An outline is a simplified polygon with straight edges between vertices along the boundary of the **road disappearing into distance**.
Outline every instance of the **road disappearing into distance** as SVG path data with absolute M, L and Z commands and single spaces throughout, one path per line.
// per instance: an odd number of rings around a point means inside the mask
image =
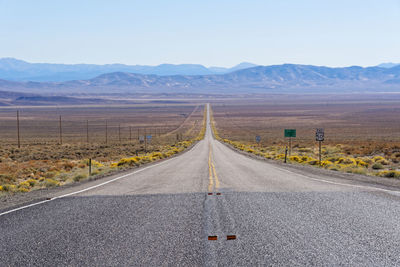
M 248 157 L 233 150 L 213 138 L 208 114 L 205 138 L 188 151 L 176 157 L 135 170 L 124 176 L 119 175 L 65 189 L 51 200 L 17 210 L 0 213 L 0 265 L 39 266 L 79 265 L 104 266 L 114 265 L 161 266 L 226 266 L 282 265 L 287 266 L 306 265 L 393 266 L 400 265 L 400 192 L 381 189 L 376 187 L 333 177 L 329 175 L 301 174 L 281 166 Z

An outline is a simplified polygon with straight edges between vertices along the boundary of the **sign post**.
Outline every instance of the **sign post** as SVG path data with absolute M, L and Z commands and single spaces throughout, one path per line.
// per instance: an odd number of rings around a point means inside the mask
M 257 135 L 255 138 L 256 141 L 258 145 L 260 145 L 261 137 Z
M 287 156 L 288 148 L 286 145 L 285 150 L 285 156 L 284 163 L 287 163 Z
M 91 176 L 92 172 L 92 160 L 90 157 L 88 161 L 89 172 L 89 176 Z
M 147 140 L 146 136 L 147 138 L 146 133 L 146 127 L 144 131 L 144 135 L 145 149 L 145 154 L 147 154 Z
M 289 156 L 291 155 L 292 145 L 292 138 L 295 138 L 296 136 L 296 129 L 285 129 L 284 132 L 284 137 L 289 138 Z
M 319 143 L 319 163 L 320 167 L 322 164 L 322 160 L 321 157 L 322 159 L 321 153 L 322 155 L 321 151 L 322 141 L 324 141 L 324 129 L 322 128 L 317 128 L 316 131 L 316 141 L 320 142 Z

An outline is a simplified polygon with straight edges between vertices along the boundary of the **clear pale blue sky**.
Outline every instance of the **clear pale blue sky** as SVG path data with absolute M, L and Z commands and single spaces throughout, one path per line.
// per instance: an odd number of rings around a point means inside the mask
M 94 63 L 98 64 L 115 63 L 156 65 L 162 63 L 197 63 L 209 66 L 231 66 L 243 61 L 266 65 L 286 63 L 295 63 L 334 66 L 360 65 L 364 66 L 373 65 L 383 62 L 400 62 L 400 0 L 241 0 L 125 0 L 0 0 L 0 57 L 13 57 L 33 62 L 76 63 Z

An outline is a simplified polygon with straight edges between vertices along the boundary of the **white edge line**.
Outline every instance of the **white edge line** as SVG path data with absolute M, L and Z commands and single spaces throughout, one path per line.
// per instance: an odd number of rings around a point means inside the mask
M 377 191 L 381 191 L 391 193 L 400 193 L 400 191 L 394 190 L 390 190 L 377 187 L 369 186 L 358 185 L 350 184 L 335 182 L 317 178 L 314 178 L 288 170 L 282 168 L 278 168 L 274 166 L 270 166 L 273 168 L 277 170 L 279 170 L 290 173 L 295 175 L 300 176 L 306 179 L 322 182 L 336 185 L 353 187 L 369 189 L 370 190 Z
M 368 189 L 374 191 L 380 191 L 388 193 L 400 193 L 400 191 L 396 190 L 392 190 L 380 188 L 379 187 L 367 186 L 350 184 L 342 183 L 335 182 L 317 178 L 314 178 L 298 173 L 282 168 L 276 167 L 271 163 L 263 161 L 266 163 L 272 168 L 276 170 L 285 172 L 293 174 L 310 180 L 332 184 L 336 185 L 354 187 Z M 246 157 L 247 158 L 258 161 L 260 161 L 256 159 L 258 158 Z M 227 146 L 226 144 L 221 142 L 222 141 L 216 140 L 221 144 Z M 244 155 L 232 149 L 232 150 L 240 155 Z
M 145 170 L 151 168 L 164 164 L 173 160 L 177 159 L 180 155 L 178 157 L 174 157 L 158 163 L 143 168 L 132 172 L 112 179 L 107 181 L 87 188 L 77 191 L 69 193 L 49 199 L 38 202 L 13 209 L 0 213 L 0 216 L 2 216 L 16 211 L 43 204 L 54 200 L 59 199 L 73 195 L 88 191 L 94 189 L 121 179 L 126 177 L 132 175 L 136 174 Z M 194 149 L 199 143 L 198 143 L 194 146 L 189 150 L 186 153 Z

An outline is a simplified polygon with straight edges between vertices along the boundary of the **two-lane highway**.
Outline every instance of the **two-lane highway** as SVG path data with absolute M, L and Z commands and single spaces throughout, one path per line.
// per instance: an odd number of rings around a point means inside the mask
M 305 175 L 236 153 L 212 137 L 210 123 L 208 115 L 205 139 L 196 144 L 191 150 L 179 156 L 134 172 L 106 184 L 40 204 L 0 215 L 0 264 L 21 266 L 96 265 L 104 266 L 117 265 L 163 266 L 170 265 L 199 266 L 235 265 L 240 266 L 267 265 L 354 265 L 400 266 L 400 194 L 331 177 L 312 174 Z

